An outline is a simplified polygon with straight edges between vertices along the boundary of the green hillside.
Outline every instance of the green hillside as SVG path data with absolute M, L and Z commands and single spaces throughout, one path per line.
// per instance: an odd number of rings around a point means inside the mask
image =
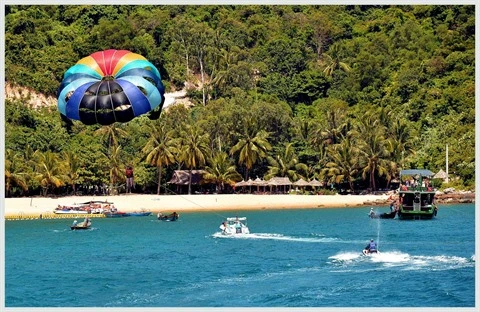
M 163 112 L 157 121 L 142 116 L 124 124 L 86 126 L 76 121 L 71 124 L 62 120 L 54 107 L 30 108 L 25 104 L 28 99 L 5 101 L 5 183 L 7 196 L 76 192 L 87 193 L 103 185 L 120 192 L 125 182 L 125 165 L 134 165 L 136 192 L 160 192 L 175 191 L 174 186 L 167 185 L 174 170 L 204 169 L 208 172 L 207 180 L 217 185 L 216 191 L 227 192 L 234 180 L 288 176 L 291 181 L 317 179 L 338 190 L 388 189 L 401 168 L 427 168 L 434 172 L 445 169 L 445 151 L 448 143 L 451 181 L 450 186 L 473 189 L 475 176 L 475 9 L 473 5 L 346 6 L 339 5 L 309 6 L 221 5 L 187 6 L 68 5 L 20 6 L 6 5 L 5 10 L 5 76 L 7 83 L 49 96 L 55 96 L 65 71 L 80 59 L 94 52 L 107 49 L 125 49 L 143 55 L 159 69 L 168 93 L 187 87 L 187 95 L 194 104 L 193 108 L 174 106 Z

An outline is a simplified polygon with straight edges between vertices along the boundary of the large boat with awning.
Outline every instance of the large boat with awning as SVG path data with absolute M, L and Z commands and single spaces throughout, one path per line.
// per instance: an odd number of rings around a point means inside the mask
M 429 170 L 423 169 L 408 169 L 400 171 L 400 180 L 401 182 L 398 193 L 399 202 L 397 214 L 399 219 L 408 220 L 431 219 L 437 215 L 438 209 L 434 201 L 435 191 L 429 182 L 434 175 L 434 173 Z

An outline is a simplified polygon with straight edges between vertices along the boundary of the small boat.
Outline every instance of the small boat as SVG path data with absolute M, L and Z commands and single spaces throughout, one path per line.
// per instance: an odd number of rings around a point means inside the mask
M 222 234 L 227 235 L 229 235 L 250 234 L 249 229 L 247 226 L 247 218 L 245 217 L 229 217 L 231 218 L 227 218 L 220 226 L 221 231 L 222 229 Z
M 149 216 L 153 213 L 149 211 L 143 211 L 141 212 L 127 212 L 126 214 L 129 216 Z
M 174 221 L 178 220 L 179 216 L 179 214 L 175 212 L 174 212 L 171 214 L 167 215 L 163 215 L 163 214 L 159 212 L 157 215 L 157 219 L 159 220 L 166 221 Z
M 74 223 L 70 226 L 71 230 L 85 230 L 90 229 L 91 225 L 91 223 L 89 219 L 87 217 L 83 222 L 79 223 L 77 223 L 75 219 Z
M 380 218 L 381 219 L 394 219 L 396 215 L 397 211 L 392 211 L 388 213 L 376 214 L 374 213 L 369 215 L 370 217 L 371 218 L 376 219 Z

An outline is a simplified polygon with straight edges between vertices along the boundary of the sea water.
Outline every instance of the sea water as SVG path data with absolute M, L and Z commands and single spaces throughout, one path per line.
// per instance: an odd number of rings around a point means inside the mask
M 369 208 L 236 211 L 182 213 L 176 222 L 157 221 L 155 216 L 139 217 L 92 219 L 92 229 L 84 231 L 71 231 L 69 227 L 73 219 L 13 221 L 5 221 L 5 307 L 475 307 L 475 209 L 473 204 L 443 205 L 435 219 L 410 221 L 375 219 L 368 218 Z M 251 234 L 237 237 L 222 236 L 219 227 L 224 217 L 247 216 Z M 378 243 L 381 254 L 364 257 L 361 251 L 373 237 Z M 376 207 L 378 213 L 389 211 L 387 207 Z

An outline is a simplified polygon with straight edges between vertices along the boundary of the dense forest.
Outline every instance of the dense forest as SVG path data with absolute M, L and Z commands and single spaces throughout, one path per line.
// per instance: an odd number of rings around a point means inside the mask
M 251 178 L 289 177 L 291 181 L 317 179 L 324 182 L 327 189 L 374 190 L 389 188 L 392 180 L 397 179 L 402 168 L 425 168 L 435 172 L 445 168 L 446 145 L 448 144 L 450 182 L 448 186 L 475 189 L 475 7 L 471 5 L 411 5 L 399 6 L 335 5 L 207 5 L 203 6 L 51 5 L 36 6 L 8 5 L 5 9 L 5 83 L 55 97 L 65 71 L 83 57 L 104 49 L 125 49 L 143 55 L 159 69 L 167 92 L 185 89 L 193 107 L 176 105 L 164 110 L 157 121 L 141 116 L 127 123 L 116 123 L 110 126 L 86 125 L 76 121 L 71 124 L 62 120 L 55 106 L 36 108 L 26 106 L 26 99 L 5 100 L 5 188 L 7 196 L 87 193 L 106 185 L 113 191 L 121 192 L 125 182 L 125 167 L 131 164 L 135 169 L 136 192 L 167 193 L 175 189 L 167 183 L 176 169 L 201 169 L 207 172 L 205 179 L 216 185 L 216 192 L 228 192 L 235 181 Z

